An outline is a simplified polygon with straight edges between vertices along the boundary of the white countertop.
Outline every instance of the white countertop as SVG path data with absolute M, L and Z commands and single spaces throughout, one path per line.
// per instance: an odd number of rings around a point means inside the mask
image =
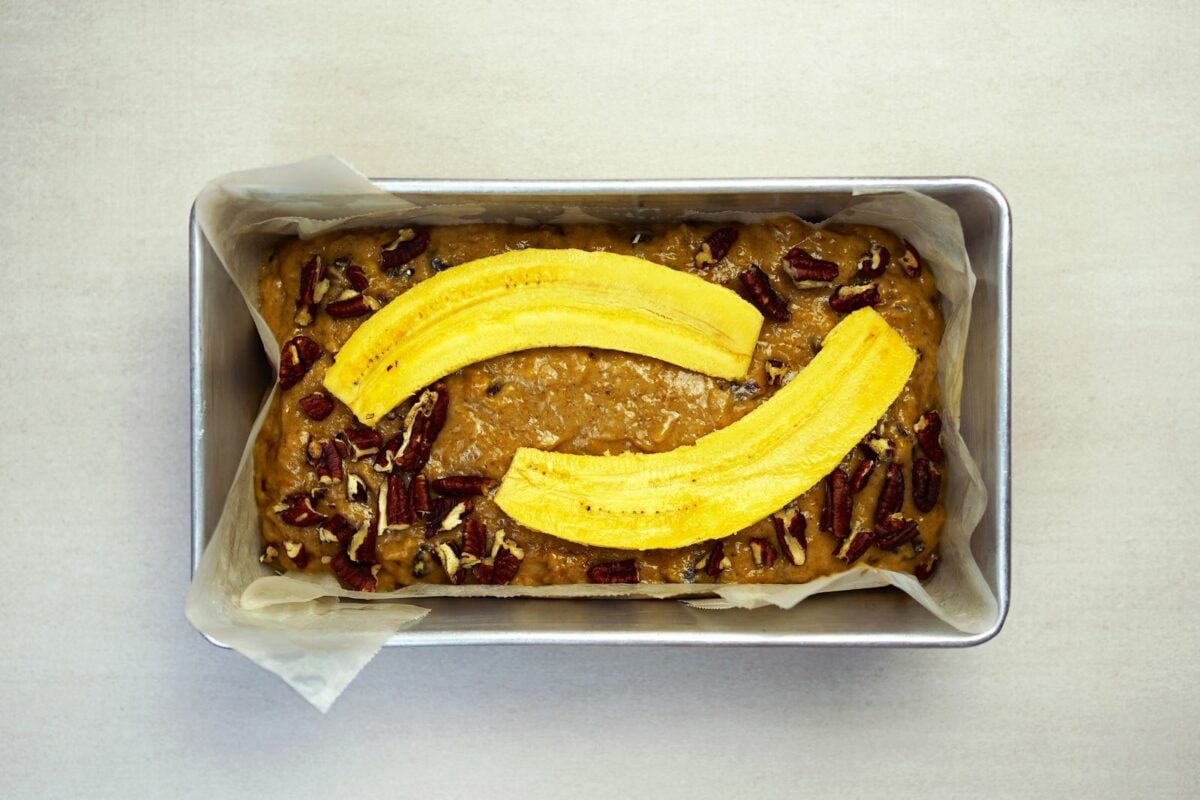
M 543 3 L 377 4 L 353 16 L 332 4 L 298 0 L 251 12 L 234 2 L 137 4 L 122 11 L 17 1 L 0 13 L 0 274 L 4 279 L 0 470 L 7 596 L 0 610 L 0 797 L 33 797 L 428 796 L 725 797 L 867 795 L 889 787 L 892 796 L 1195 796 L 1200 790 L 1199 588 L 1189 569 L 1199 536 L 1197 248 L 1200 244 L 1197 6 L 1185 3 L 1089 3 L 1090 12 L 1025 1 L 933 14 L 923 2 L 801 12 L 788 3 L 760 4 Z M 187 213 L 204 181 L 228 171 L 334 151 L 371 175 L 431 177 L 671 177 L 973 174 L 993 180 L 1014 207 L 1013 610 L 994 642 L 964 652 L 529 647 L 385 651 L 323 718 L 276 678 L 199 638 L 182 616 L 188 573 Z

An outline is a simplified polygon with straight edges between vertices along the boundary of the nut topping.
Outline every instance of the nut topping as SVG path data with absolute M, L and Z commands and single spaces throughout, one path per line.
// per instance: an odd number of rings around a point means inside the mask
M 355 318 L 378 310 L 380 305 L 374 298 L 356 291 L 349 290 L 340 294 L 337 300 L 329 303 L 325 307 L 325 311 L 332 317 L 338 319 Z
M 839 277 L 839 269 L 836 263 L 816 258 L 797 245 L 787 252 L 782 258 L 786 264 L 785 269 L 799 288 L 807 289 L 812 288 L 825 288 Z
M 774 564 L 777 558 L 777 551 L 767 538 L 755 537 L 749 541 L 752 556 L 755 567 L 765 569 L 771 568 Z
M 321 484 L 330 484 L 341 481 L 344 477 L 343 462 L 342 456 L 333 440 L 324 440 L 319 443 L 321 448 L 320 460 L 315 465 L 317 477 Z
M 259 558 L 260 563 L 265 564 L 275 563 L 278 559 L 279 553 L 278 549 L 271 545 L 267 545 Z
M 356 562 L 372 564 L 377 561 L 376 543 L 377 539 L 377 532 L 374 526 L 365 524 L 358 528 L 351 538 L 346 548 L 347 557 Z
M 753 304 L 766 317 L 777 321 L 786 322 L 791 320 L 791 314 L 787 302 L 771 285 L 769 278 L 758 265 L 753 265 L 746 270 L 739 273 L 738 277 Z
M 940 462 L 944 460 L 945 454 L 939 440 L 942 424 L 940 416 L 936 410 L 929 410 L 914 425 L 914 434 L 925 455 L 934 462 Z
M 433 386 L 425 389 L 406 415 L 403 438 L 394 461 L 402 470 L 413 473 L 420 471 L 428 460 L 433 444 L 445 423 L 449 400 L 449 396 L 444 384 L 438 383 Z
M 873 307 L 878 306 L 881 300 L 876 283 L 868 283 L 863 285 L 843 286 L 837 287 L 829 300 L 830 306 L 837 312 L 845 314 L 868 306 Z
M 321 301 L 329 287 L 329 282 L 325 276 L 325 269 L 320 255 L 314 253 L 307 262 L 302 266 L 300 276 L 300 286 L 296 304 L 295 323 L 301 327 L 309 325 L 313 320 L 313 312 L 315 305 Z
M 895 452 L 895 445 L 893 441 L 888 438 L 868 436 L 858 447 L 859 451 L 864 457 L 879 460 L 886 460 L 892 458 Z
M 828 520 L 828 531 L 838 538 L 845 538 L 849 533 L 853 499 L 849 487 L 849 479 L 845 471 L 840 468 L 835 468 L 830 474 L 827 479 L 825 511 L 822 518 L 823 526 Z
M 905 483 L 902 468 L 897 464 L 893 463 L 888 466 L 882 489 L 878 498 L 875 515 L 875 521 L 877 525 L 886 524 L 887 519 L 893 514 L 899 512 L 903 503 Z
M 319 344 L 307 336 L 299 335 L 285 342 L 281 349 L 279 369 L 279 382 L 280 388 L 286 390 L 297 384 L 302 379 L 321 356 L 323 352 Z
M 329 416 L 334 409 L 334 401 L 327 395 L 320 392 L 316 392 L 301 398 L 298 405 L 309 418 L 318 421 L 323 420 Z
M 453 543 L 443 542 L 436 545 L 436 552 L 446 574 L 451 583 L 455 585 L 461 584 L 465 577 L 458 554 Z
M 590 583 L 600 584 L 639 583 L 639 572 L 634 558 L 620 561 L 594 565 L 587 569 L 587 578 Z
M 866 486 L 875 468 L 877 462 L 875 458 L 871 458 L 863 456 L 860 459 L 858 464 L 850 478 L 850 488 L 852 493 L 858 493 Z
M 410 506 L 415 518 L 423 521 L 428 519 L 431 511 L 431 503 L 427 478 L 423 473 L 413 476 L 409 486 L 410 500 Z
M 319 531 L 319 542 L 330 544 L 337 543 L 343 548 L 348 547 L 358 528 L 343 516 L 339 514 L 335 514 L 322 524 Z
M 428 230 L 417 231 L 411 228 L 405 228 L 400 230 L 398 237 L 389 244 L 384 246 L 381 251 L 381 266 L 384 271 L 393 275 L 408 263 L 421 254 L 428 248 L 430 241 L 430 234 Z
M 380 499 L 379 504 L 381 513 L 380 517 L 384 522 L 383 530 L 405 530 L 416 521 L 415 516 L 412 511 L 409 495 L 402 476 L 390 474 L 380 486 Z
M 872 244 L 868 253 L 864 254 L 858 262 L 857 267 L 858 273 L 866 278 L 873 279 L 880 277 L 885 271 L 891 259 L 890 251 L 886 247 L 876 244 Z
M 805 534 L 806 522 L 805 516 L 796 508 L 784 509 L 781 515 L 775 515 L 771 517 L 776 533 L 779 548 L 790 563 L 796 566 L 801 566 L 806 562 L 807 542 Z
M 349 556 L 339 553 L 330 559 L 329 567 L 342 586 L 353 591 L 374 592 L 377 586 L 378 565 L 358 564 L 350 560 Z
M 764 368 L 767 384 L 773 387 L 781 387 L 785 382 L 788 371 L 788 366 L 786 362 L 776 359 L 767 359 L 765 363 Z
M 875 536 L 871 531 L 859 530 L 846 539 L 836 553 L 836 557 L 847 564 L 851 564 L 858 560 L 873 543 Z
M 462 524 L 465 517 L 473 511 L 474 507 L 473 499 L 468 498 L 442 497 L 436 499 L 428 516 L 426 532 L 427 538 L 442 532 L 450 531 Z
M 310 527 L 318 525 L 325 521 L 326 517 L 315 510 L 312 499 L 309 495 L 301 494 L 293 494 L 284 499 L 283 503 L 273 507 L 284 523 L 298 527 Z
M 916 278 L 920 276 L 923 266 L 923 261 L 920 254 L 912 244 L 904 239 L 905 252 L 899 257 L 898 262 L 905 272 L 911 278 Z
M 487 528 L 484 523 L 472 518 L 467 520 L 463 532 L 462 555 L 482 559 L 486 550 Z
M 432 480 L 431 487 L 437 494 L 462 497 L 482 495 L 493 487 L 496 483 L 493 479 L 483 476 L 454 475 Z
M 524 551 L 511 542 L 503 541 L 493 558 L 492 570 L 488 582 L 494 585 L 507 585 L 515 578 L 524 557 Z
M 939 560 L 939 556 L 935 553 L 928 557 L 925 561 L 917 565 L 914 571 L 914 575 L 919 581 L 924 582 L 928 580 L 935 574 Z
M 940 468 L 928 459 L 918 457 L 912 465 L 912 492 L 914 504 L 921 512 L 929 512 L 936 506 L 939 495 L 942 476 Z
M 712 232 L 704 241 L 694 257 L 694 262 L 697 267 L 706 268 L 725 258 L 738 238 L 739 233 L 737 229 L 732 227 L 722 227 Z
M 345 268 L 344 273 L 346 279 L 352 288 L 358 292 L 365 292 L 369 285 L 369 280 L 362 266 L 355 264 L 351 264 Z
M 393 468 L 396 455 L 402 445 L 403 439 L 403 434 L 398 434 L 391 439 L 378 451 L 373 462 L 373 470 L 380 473 L 390 473 Z
M 903 544 L 913 541 L 919 534 L 918 523 L 914 520 L 904 518 L 899 512 L 891 515 L 882 522 L 877 524 L 875 533 L 876 537 L 876 546 L 882 549 L 894 551 Z
M 368 428 L 354 427 L 345 429 L 338 434 L 338 438 L 345 444 L 349 459 L 358 460 L 377 454 L 382 446 L 382 435 L 376 431 Z
M 724 540 L 717 540 L 710 552 L 700 561 L 696 565 L 696 570 L 703 570 L 710 578 L 717 579 L 723 569 L 732 568 L 732 562 L 724 553 Z

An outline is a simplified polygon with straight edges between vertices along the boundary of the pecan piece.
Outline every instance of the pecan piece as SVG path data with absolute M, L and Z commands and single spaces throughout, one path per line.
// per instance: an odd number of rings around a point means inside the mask
M 920 254 L 912 244 L 906 240 L 902 240 L 906 251 L 898 258 L 898 262 L 905 272 L 911 278 L 916 278 L 920 276 L 923 268 L 923 261 Z
M 786 271 L 799 288 L 824 288 L 838 278 L 839 270 L 837 263 L 816 258 L 797 245 L 790 250 L 782 257 L 787 266 Z
M 901 545 L 912 541 L 917 538 L 919 531 L 917 521 L 905 518 L 899 512 L 891 515 L 883 521 L 877 524 L 875 533 L 876 539 L 875 543 L 878 548 L 894 551 Z
M 299 335 L 285 342 L 281 349 L 279 369 L 279 382 L 280 388 L 286 390 L 297 384 L 320 358 L 323 352 L 319 344 L 309 337 Z
M 272 545 L 267 545 L 259 558 L 260 563 L 265 564 L 272 564 L 277 562 L 279 555 L 278 549 Z
M 403 479 L 400 475 L 390 474 L 380 486 L 379 494 L 380 498 L 378 503 L 382 530 L 404 530 L 416 521 L 415 516 L 412 511 L 409 494 Z
M 341 552 L 331 558 L 329 565 L 332 572 L 343 587 L 354 591 L 375 592 L 377 585 L 378 565 L 359 564 L 351 561 L 349 557 Z
M 362 524 L 354 533 L 346 546 L 346 555 L 353 561 L 359 563 L 372 564 L 377 562 L 377 531 L 375 526 L 368 524 Z
M 416 519 L 424 521 L 428 519 L 431 511 L 431 503 L 426 475 L 418 474 L 413 477 L 409 485 L 410 501 L 410 506 Z
M 859 444 L 858 448 L 860 452 L 864 457 L 878 460 L 882 459 L 885 460 L 892 458 L 895 452 L 895 445 L 893 441 L 889 439 L 881 437 L 868 436 Z
M 472 498 L 440 497 L 435 500 L 428 515 L 426 531 L 427 538 L 435 535 L 440 532 L 450 531 L 462 524 L 464 520 L 474 509 L 474 504 Z
M 739 232 L 735 227 L 723 227 L 715 230 L 704 240 L 694 258 L 694 262 L 697 267 L 705 268 L 725 258 L 738 238 Z
M 369 492 L 366 483 L 360 476 L 352 473 L 347 473 L 346 478 L 346 496 L 348 501 L 354 503 L 366 503 L 369 499 Z
M 377 453 L 373 462 L 373 470 L 380 473 L 390 473 L 393 468 L 396 455 L 403 443 L 403 434 L 399 434 L 386 442 Z
M 351 264 L 344 269 L 345 278 L 352 288 L 358 292 L 365 292 L 369 285 L 369 280 L 362 266 L 355 264 Z
M 482 559 L 486 550 L 487 528 L 485 524 L 471 517 L 465 524 L 462 536 L 462 547 L 461 551 L 463 556 L 472 556 L 478 559 Z
M 488 582 L 494 585 L 507 585 L 514 579 L 524 558 L 524 551 L 511 542 L 503 542 L 493 558 L 493 564 Z
M 818 522 L 818 529 L 823 532 L 832 533 L 832 510 L 833 506 L 832 497 L 832 483 L 831 476 L 827 476 L 823 481 L 824 495 L 825 500 L 822 506 L 820 516 Z
M 939 440 L 942 427 L 940 416 L 936 410 L 929 410 L 918 419 L 913 428 L 915 436 L 926 456 L 934 462 L 940 462 L 944 460 L 945 454 Z
M 710 578 L 717 579 L 723 569 L 732 567 L 732 563 L 728 557 L 724 555 L 724 540 L 717 540 L 713 547 L 705 557 L 697 563 L 695 569 L 703 570 Z
M 807 542 L 805 533 L 806 525 L 806 518 L 799 510 L 794 508 L 786 510 L 780 515 L 773 515 L 771 519 L 775 530 L 779 548 L 790 563 L 796 566 L 801 566 L 806 562 Z
M 295 304 L 297 308 L 294 319 L 296 324 L 303 327 L 311 324 L 315 305 L 321 301 L 329 287 L 329 282 L 325 276 L 325 269 L 320 255 L 314 253 L 307 262 L 301 267 L 299 292 Z
M 398 237 L 389 244 L 384 246 L 381 251 L 381 266 L 383 270 L 394 276 L 399 270 L 426 250 L 430 242 L 430 234 L 428 230 L 422 230 L 418 231 L 411 228 L 405 228 L 400 230 Z
M 345 429 L 339 433 L 338 437 L 347 449 L 348 457 L 353 460 L 358 460 L 377 454 L 382 446 L 382 435 L 376 431 L 368 428 L 354 427 Z
M 303 412 L 311 419 L 318 421 L 324 420 L 331 414 L 335 407 L 332 399 L 326 394 L 319 392 L 315 392 L 300 399 L 299 405 Z
M 402 442 L 395 458 L 395 462 L 402 470 L 415 473 L 420 471 L 428 461 L 434 442 L 445 423 L 449 400 L 449 396 L 444 384 L 438 383 L 423 391 L 406 416 Z
M 929 512 L 936 506 L 939 497 L 942 476 L 940 468 L 928 459 L 919 458 L 913 461 L 912 470 L 912 492 L 914 504 L 921 512 Z
M 483 476 L 454 475 L 432 480 L 431 487 L 437 494 L 461 497 L 482 495 L 495 485 L 495 481 L 489 477 Z
M 351 290 L 349 290 L 340 294 L 336 300 L 327 304 L 325 308 L 326 313 L 333 318 L 340 319 L 354 318 L 376 311 L 380 307 L 378 301 L 367 295 Z
M 876 307 L 881 301 L 877 286 L 874 282 L 861 285 L 838 286 L 828 300 L 832 309 L 840 313 L 849 313 L 867 306 Z
M 865 487 L 871 476 L 875 468 L 877 461 L 876 459 L 863 456 L 850 477 L 850 488 L 852 493 L 858 493 Z
M 790 321 L 791 315 L 787 301 L 777 293 L 771 284 L 768 276 L 756 264 L 738 274 L 738 278 L 745 289 L 752 303 L 762 312 L 764 316 L 777 321 L 785 322 Z
M 455 585 L 462 584 L 465 578 L 465 573 L 462 567 L 456 545 L 450 542 L 441 542 L 436 547 L 436 552 L 439 560 L 450 582 Z
M 284 523 L 298 527 L 310 527 L 318 525 L 326 520 L 326 516 L 317 512 L 313 505 L 313 499 L 307 494 L 294 494 L 286 497 L 282 503 L 278 504 L 274 508 Z
M 935 574 L 939 560 L 939 556 L 935 553 L 928 557 L 925 561 L 915 567 L 913 575 L 920 581 L 924 582 L 928 580 Z
M 333 440 L 324 440 L 320 442 L 321 454 L 315 466 L 317 476 L 320 483 L 326 485 L 341 481 L 344 477 L 343 460 L 341 453 Z
M 750 539 L 749 543 L 754 564 L 756 568 L 768 569 L 773 566 L 777 558 L 777 552 L 775 548 L 768 539 L 761 537 L 755 537 Z
M 764 369 L 767 385 L 774 387 L 779 387 L 783 385 L 787 376 L 788 370 L 788 364 L 782 360 L 776 359 L 767 359 L 764 365 Z
M 899 464 L 891 463 L 887 469 L 883 485 L 878 498 L 875 514 L 875 524 L 883 524 L 893 514 L 899 512 L 903 503 L 905 484 L 903 472 Z
M 869 279 L 879 278 L 885 271 L 891 259 L 890 251 L 882 245 L 872 244 L 869 251 L 860 258 L 857 264 L 857 269 L 859 274 Z
M 847 564 L 852 564 L 862 556 L 874 541 L 875 535 L 871 531 L 858 530 L 844 541 L 836 553 L 836 557 Z
M 322 524 L 319 531 L 319 540 L 323 543 L 335 543 L 344 548 L 348 547 L 354 535 L 359 530 L 356 526 L 343 516 L 339 514 L 335 514 Z
M 633 558 L 620 561 L 594 565 L 587 569 L 587 578 L 590 583 L 603 584 L 628 583 L 639 583 L 639 577 L 638 566 Z
M 849 478 L 845 471 L 840 468 L 835 468 L 827 478 L 826 499 L 826 509 L 821 523 L 829 522 L 827 530 L 839 539 L 844 538 L 849 534 L 853 499 L 849 487 Z

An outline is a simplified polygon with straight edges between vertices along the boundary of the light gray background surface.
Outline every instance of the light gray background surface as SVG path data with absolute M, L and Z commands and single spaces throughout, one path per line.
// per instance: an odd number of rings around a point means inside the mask
M 0 797 L 611 796 L 896 796 L 1196 796 L 1200 789 L 1199 589 L 1194 574 L 1200 470 L 1197 280 L 1200 7 L 1187 3 L 984 3 L 967 12 L 943 3 L 816 4 L 487 2 L 367 5 L 355 10 L 303 0 L 245 9 L 242 2 L 121 4 L 108 7 L 0 1 L 0 343 L 0 519 L 5 555 L 0 561 Z M 675 177 L 976 174 L 998 183 L 1014 207 L 1013 608 L 1004 632 L 980 649 L 948 652 L 562 648 L 390 650 L 374 661 L 325 718 L 270 675 L 196 636 L 181 614 L 188 573 L 187 213 L 203 181 L 226 171 L 293 160 L 335 151 L 371 175 L 427 177 Z

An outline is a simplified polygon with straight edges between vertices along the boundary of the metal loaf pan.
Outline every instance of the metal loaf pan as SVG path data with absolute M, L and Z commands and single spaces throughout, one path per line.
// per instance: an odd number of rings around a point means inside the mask
M 540 181 L 375 180 L 377 186 L 419 205 L 499 204 L 528 218 L 550 218 L 563 208 L 592 209 L 624 219 L 679 219 L 689 212 L 749 211 L 791 213 L 816 222 L 840 210 L 856 190 L 914 190 L 953 207 L 961 218 L 972 266 L 978 279 L 965 364 L 962 404 L 962 434 L 980 466 L 990 503 L 971 540 L 974 553 L 1000 605 L 995 626 L 980 634 L 965 634 L 938 620 L 901 592 L 892 589 L 821 594 L 788 611 L 776 609 L 699 611 L 672 600 L 420 599 L 434 611 L 415 627 L 397 634 L 388 645 L 445 644 L 584 644 L 812 645 L 958 647 L 983 643 L 999 632 L 1009 606 L 1010 530 L 1010 210 L 1004 197 L 995 186 L 974 178 Z M 192 433 L 192 571 L 216 523 L 251 426 L 272 375 L 245 305 L 192 215 L 190 230 Z

